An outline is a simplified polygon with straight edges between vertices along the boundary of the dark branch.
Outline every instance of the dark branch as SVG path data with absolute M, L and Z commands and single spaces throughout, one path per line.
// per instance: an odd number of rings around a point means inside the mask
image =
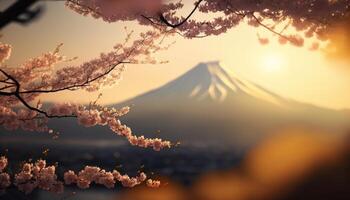
M 153 20 L 154 18 L 153 17 L 149 17 L 142 14 L 141 13 L 141 17 L 142 17 L 148 21 L 152 24 L 160 26 L 164 26 L 163 25 L 160 21 L 159 23 Z
M 42 7 L 38 7 L 35 9 L 30 9 L 31 6 L 35 4 L 38 0 L 18 0 L 10 6 L 4 11 L 0 13 L 0 29 L 4 28 L 6 26 L 12 22 L 14 22 L 22 24 L 26 24 L 32 21 L 38 17 L 42 12 L 43 11 Z
M 0 88 L 0 92 L 2 90 L 10 89 L 8 88 L 15 87 L 15 85 L 7 85 L 5 86 Z
M 1 92 L 0 90 L 0 95 L 9 96 L 15 96 L 25 107 L 29 109 L 37 112 L 44 115 L 45 117 L 50 118 L 55 118 L 72 117 L 77 117 L 74 115 L 60 115 L 62 116 L 56 115 L 51 115 L 49 114 L 45 111 L 38 109 L 40 108 L 34 107 L 32 106 L 27 103 L 20 94 L 20 83 L 12 76 L 6 72 L 4 70 L 0 69 L 0 73 L 1 71 L 9 80 L 13 81 L 16 87 L 16 90 L 13 92 Z
M 269 31 L 289 41 L 291 40 L 286 36 L 281 33 L 276 31 L 272 28 L 269 27 L 261 22 L 254 14 L 254 13 L 249 14 L 255 19 L 257 23 Z
M 196 11 L 200 4 L 203 0 L 199 0 L 195 5 L 195 6 L 188 16 L 183 20 L 180 22 L 176 24 L 172 24 L 167 20 L 163 14 L 164 13 L 158 13 L 158 15 L 161 21 L 166 25 L 173 28 L 176 28 L 182 25 L 189 20 L 189 19 L 194 13 Z

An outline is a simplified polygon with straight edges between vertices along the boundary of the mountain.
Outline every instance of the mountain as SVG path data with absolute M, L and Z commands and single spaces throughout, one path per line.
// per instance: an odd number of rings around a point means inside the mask
M 145 99 L 162 97 L 163 98 L 171 98 L 171 101 L 185 100 L 186 101 L 191 100 L 200 101 L 223 102 L 227 102 L 233 100 L 239 96 L 245 95 L 246 96 L 250 96 L 254 98 L 259 99 L 276 104 L 280 104 L 283 99 L 279 97 L 279 96 L 268 91 L 259 86 L 238 77 L 227 67 L 222 67 L 218 61 L 202 63 L 199 64 L 189 71 L 175 80 L 167 84 L 162 87 L 135 98 L 127 102 L 144 102 Z
M 123 102 L 111 106 L 119 107 L 127 105 L 132 107 L 131 112 L 121 120 L 131 127 L 137 133 L 152 137 L 159 137 L 185 143 L 206 143 L 233 144 L 237 147 L 251 145 L 280 127 L 289 126 L 311 126 L 327 130 L 335 134 L 347 130 L 350 117 L 349 113 L 315 106 L 284 98 L 254 83 L 239 77 L 232 72 L 231 68 L 222 66 L 219 62 L 200 63 L 186 73 L 161 87 Z M 84 128 L 78 125 L 75 120 L 66 119 L 51 122 L 52 127 L 62 131 L 60 138 L 63 141 L 71 141 L 84 139 L 96 141 L 114 141 L 119 140 L 105 127 Z
M 219 61 L 200 63 L 185 74 L 159 88 L 113 106 L 132 105 L 132 110 L 125 119 L 136 131 L 153 133 L 161 129 L 161 136 L 172 140 L 189 141 L 221 142 L 235 143 L 235 145 L 248 145 L 255 142 L 277 128 L 285 126 L 312 126 L 336 132 L 346 131 L 350 117 L 349 113 L 319 107 L 284 98 L 258 85 L 243 79 L 234 74 L 230 68 L 222 66 Z

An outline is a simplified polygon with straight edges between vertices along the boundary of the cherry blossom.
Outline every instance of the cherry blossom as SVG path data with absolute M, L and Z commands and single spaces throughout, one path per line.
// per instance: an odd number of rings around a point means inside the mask
M 6 157 L 2 156 L 1 158 L 0 156 L 0 172 L 4 172 L 2 171 L 7 167 L 8 161 Z
M 310 51 L 315 51 L 319 49 L 319 43 L 315 43 L 317 42 L 313 43 L 312 44 L 309 48 Z
M 8 162 L 7 158 L 3 156 L 1 156 L 0 159 L 0 190 L 1 192 L 4 188 L 5 189 L 10 186 L 11 182 L 9 174 L 5 172 L 3 172 L 7 166 Z
M 86 166 L 86 167 L 77 174 L 76 174 L 72 171 L 67 171 L 64 175 L 64 179 L 66 184 L 71 184 L 76 183 L 79 188 L 84 189 L 89 188 L 91 183 L 94 183 L 103 185 L 108 188 L 114 188 L 116 182 L 118 181 L 125 187 L 133 187 L 140 184 L 145 181 L 147 177 L 145 173 L 140 173 L 138 176 L 134 177 L 130 177 L 127 175 L 122 175 L 116 170 L 111 171 L 113 172 L 109 172 L 99 168 L 99 167 L 90 166 Z
M 67 103 L 55 104 L 44 110 L 41 102 L 36 100 L 43 94 L 48 93 L 55 93 L 67 90 L 86 90 L 90 92 L 98 90 L 102 87 L 115 84 L 121 79 L 121 75 L 125 69 L 125 64 L 150 63 L 156 62 L 151 53 L 161 50 L 167 47 L 160 47 L 157 40 L 161 38 L 163 33 L 159 31 L 150 31 L 140 34 L 140 39 L 130 42 L 131 33 L 129 33 L 125 42 L 120 44 L 115 45 L 114 50 L 108 53 L 103 53 L 97 58 L 89 61 L 77 66 L 71 66 L 55 69 L 55 65 L 66 60 L 63 56 L 59 55 L 61 44 L 52 52 L 45 53 L 40 56 L 27 60 L 23 65 L 16 67 L 9 67 L 4 65 L 0 70 L 0 125 L 9 130 L 15 130 L 19 128 L 28 131 L 45 132 L 54 133 L 47 125 L 49 119 L 67 117 L 76 118 L 79 124 L 88 127 L 99 125 L 102 126 L 108 126 L 112 131 L 118 135 L 123 136 L 133 145 L 141 147 L 151 147 L 157 151 L 163 148 L 171 146 L 170 142 L 159 139 L 149 139 L 142 136 L 135 136 L 132 132 L 130 128 L 120 122 L 118 118 L 124 115 L 129 111 L 129 107 L 124 107 L 120 109 L 108 108 L 95 104 L 87 106 Z M 9 57 L 11 50 L 9 45 L 1 44 L 0 47 L 4 59 Z M 18 110 L 17 106 L 22 106 Z
M 140 12 L 153 13 L 153 14 L 157 12 L 161 5 L 161 0 L 120 0 L 116 1 L 104 0 L 66 0 L 66 6 L 80 14 L 85 15 L 92 14 L 90 15 L 96 18 L 101 18 L 106 21 L 111 22 L 118 20 L 132 20 L 136 18 Z
M 0 191 L 4 189 L 5 189 L 11 185 L 11 182 L 10 177 L 8 173 L 0 173 Z
M 44 190 L 59 193 L 63 193 L 63 182 L 57 180 L 56 170 L 56 166 L 46 166 L 46 161 L 42 160 L 38 160 L 35 164 L 31 163 L 24 163 L 21 171 L 15 175 L 13 184 L 21 191 L 27 194 L 31 193 L 34 189 L 38 188 Z
M 4 62 L 6 60 L 10 57 L 11 53 L 11 49 L 12 49 L 11 45 L 5 44 L 0 43 L 0 63 Z
M 156 188 L 160 187 L 160 181 L 156 180 L 148 179 L 146 183 L 147 186 L 152 188 Z
M 265 45 L 269 43 L 269 39 L 267 38 L 263 38 L 258 35 L 258 39 L 261 45 Z
M 122 175 L 119 171 L 115 170 L 111 171 L 107 171 L 95 166 L 85 166 L 82 170 L 77 173 L 71 170 L 64 172 L 63 177 L 64 181 L 60 181 L 56 173 L 56 167 L 52 165 L 48 167 L 45 160 L 39 160 L 34 163 L 28 162 L 24 163 L 21 170 L 14 175 L 13 185 L 26 194 L 30 194 L 33 190 L 38 189 L 44 190 L 56 193 L 62 193 L 64 190 L 64 185 L 69 185 L 76 184 L 81 189 L 86 189 L 90 187 L 92 183 L 102 185 L 109 189 L 114 188 L 118 181 L 123 187 L 134 187 L 145 182 L 148 187 L 160 187 L 160 181 L 148 179 L 145 173 L 141 172 L 135 177 L 130 177 L 126 174 Z M 10 175 L 1 171 L 0 176 L 0 190 L 4 190 L 11 185 Z M 6 167 L 8 158 L 0 157 L 1 162 L 6 163 L 4 170 Z
M 314 36 L 321 40 L 328 37 L 326 33 L 332 30 L 333 26 L 341 21 L 346 20 L 348 11 L 350 4 L 350 0 L 338 0 L 334 1 L 326 0 L 314 0 L 292 1 L 287 0 L 271 1 L 251 0 L 253 1 L 241 0 L 203 0 L 191 1 L 195 4 L 193 5 L 187 1 L 163 1 L 157 6 L 152 6 L 153 9 L 138 9 L 142 7 L 146 8 L 147 1 L 132 9 L 124 9 L 124 1 L 113 1 L 113 2 L 101 0 L 67 0 L 66 3 L 68 7 L 77 12 L 84 15 L 90 15 L 108 22 L 127 21 L 137 21 L 141 24 L 146 25 L 151 25 L 155 27 L 168 27 L 171 29 L 177 29 L 178 33 L 188 38 L 200 37 L 224 33 L 240 24 L 240 23 L 245 22 L 254 27 L 262 27 L 271 32 L 279 38 L 282 37 L 291 44 L 297 46 L 304 46 L 303 40 Z M 192 7 L 191 11 L 188 15 L 182 16 L 178 14 L 183 7 Z M 285 33 L 287 28 L 289 33 L 294 31 L 294 34 Z M 194 17 L 195 11 L 198 17 Z M 123 8 L 122 13 L 119 8 Z M 158 13 L 154 11 L 158 8 Z

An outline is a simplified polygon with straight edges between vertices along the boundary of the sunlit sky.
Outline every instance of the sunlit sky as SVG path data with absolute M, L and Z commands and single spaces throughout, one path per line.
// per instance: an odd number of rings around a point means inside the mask
M 184 73 L 200 62 L 219 60 L 232 69 L 239 76 L 252 81 L 268 89 L 285 97 L 322 106 L 339 109 L 344 108 L 350 108 L 350 68 L 343 64 L 325 58 L 322 52 L 309 51 L 307 46 L 303 48 L 294 47 L 289 45 L 281 46 L 276 40 L 272 40 L 268 45 L 260 45 L 257 38 L 257 33 L 263 36 L 272 37 L 270 33 L 262 29 L 258 29 L 242 24 L 226 33 L 219 36 L 188 40 L 178 36 L 170 38 L 166 42 L 177 41 L 168 51 L 154 55 L 161 60 L 168 60 L 169 64 L 155 65 L 129 65 L 119 85 L 101 90 L 103 96 L 100 103 L 116 103 L 160 86 Z M 79 56 L 79 62 L 98 56 L 100 52 L 108 52 L 115 44 L 124 40 L 125 36 L 124 26 L 128 25 L 128 29 L 140 31 L 143 27 L 133 23 L 108 23 L 88 17 L 81 16 L 64 7 L 64 2 L 48 2 L 46 6 L 46 11 L 39 20 L 26 26 L 11 24 L 1 31 L 2 36 L 1 41 L 14 45 L 12 57 L 8 64 L 13 65 L 22 63 L 25 59 L 39 55 L 43 52 L 52 50 L 62 41 L 64 45 L 61 52 L 68 57 Z M 62 93 L 52 96 L 45 96 L 46 101 L 70 101 L 86 103 L 95 100 L 99 93 L 90 93 L 79 91 L 77 92 Z

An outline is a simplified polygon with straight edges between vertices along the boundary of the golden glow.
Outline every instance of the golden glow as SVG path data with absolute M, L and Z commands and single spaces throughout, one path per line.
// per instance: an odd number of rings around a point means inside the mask
M 281 70 L 282 66 L 283 68 L 284 62 L 283 57 L 280 55 L 275 53 L 271 53 L 264 56 L 263 57 L 261 62 L 262 62 L 261 64 L 264 69 L 269 72 L 273 72 Z

